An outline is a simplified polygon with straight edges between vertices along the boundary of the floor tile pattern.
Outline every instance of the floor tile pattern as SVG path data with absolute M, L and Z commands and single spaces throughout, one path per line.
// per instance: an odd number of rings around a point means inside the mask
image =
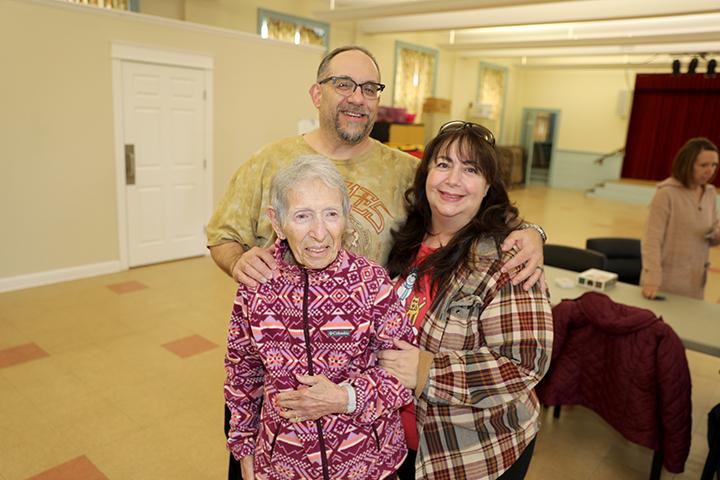
M 218 347 L 218 345 L 198 335 L 194 335 L 183 338 L 161 345 L 181 358 L 186 358 L 192 356 L 211 350 Z
M 4 368 L 42 358 L 47 357 L 49 354 L 35 343 L 28 343 L 26 344 L 20 345 L 0 350 L 0 368 Z
M 28 480 L 106 480 L 109 478 L 99 471 L 95 466 L 86 456 L 80 456 L 61 465 L 52 468 L 35 476 L 30 477 Z
M 126 281 L 128 282 L 123 282 L 107 285 L 109 289 L 118 294 L 124 294 L 140 290 L 147 288 L 147 286 L 139 282 L 135 281 Z

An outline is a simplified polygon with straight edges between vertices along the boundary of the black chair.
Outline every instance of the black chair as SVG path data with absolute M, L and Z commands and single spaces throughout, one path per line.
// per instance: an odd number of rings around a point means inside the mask
M 607 257 L 602 253 L 592 250 L 553 244 L 544 244 L 544 264 L 573 271 L 580 272 L 593 268 L 605 270 Z
M 639 239 L 614 237 L 603 237 L 601 238 L 591 238 L 586 240 L 586 248 L 600 252 L 606 255 L 607 261 L 605 270 L 618 274 L 618 281 L 639 285 L 640 276 L 642 269 L 641 244 Z

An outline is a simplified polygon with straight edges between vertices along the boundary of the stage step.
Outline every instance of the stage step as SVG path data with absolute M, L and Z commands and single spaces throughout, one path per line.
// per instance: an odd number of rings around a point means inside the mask
M 630 203 L 647 205 L 649 204 L 655 192 L 655 182 L 635 182 L 609 181 L 589 191 L 586 195 L 593 198 L 599 198 Z

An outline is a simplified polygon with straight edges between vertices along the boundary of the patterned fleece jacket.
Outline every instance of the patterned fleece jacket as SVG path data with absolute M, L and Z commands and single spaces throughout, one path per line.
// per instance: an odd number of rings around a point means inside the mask
M 273 280 L 254 288 L 239 285 L 231 317 L 225 366 L 227 375 L 224 392 L 231 416 L 228 446 L 235 458 L 254 455 L 255 478 L 272 480 L 303 479 L 325 479 L 362 480 L 382 479 L 395 472 L 407 454 L 398 408 L 412 400 L 412 393 L 395 378 L 377 365 L 375 351 L 392 348 L 394 338 L 416 344 L 415 336 L 384 269 L 363 257 L 341 250 L 334 262 L 323 270 L 306 270 L 285 261 L 291 254 L 286 242 L 277 241 L 275 255 L 280 274 Z M 338 414 L 325 416 L 318 420 L 292 423 L 280 416 L 275 400 L 279 393 L 299 388 L 295 374 L 323 375 L 336 384 L 349 382 L 356 391 L 356 408 L 352 414 Z

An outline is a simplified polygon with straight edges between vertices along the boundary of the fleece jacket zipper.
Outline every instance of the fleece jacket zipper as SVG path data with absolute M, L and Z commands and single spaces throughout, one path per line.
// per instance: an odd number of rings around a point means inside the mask
M 305 343 L 308 366 L 308 374 L 312 376 L 314 372 L 310 339 L 308 310 L 309 296 L 309 278 L 307 270 L 303 268 L 304 278 L 303 313 L 303 326 Z M 325 448 L 322 426 L 322 419 L 315 420 L 318 436 L 323 476 L 324 480 L 330 480 L 327 458 Z

